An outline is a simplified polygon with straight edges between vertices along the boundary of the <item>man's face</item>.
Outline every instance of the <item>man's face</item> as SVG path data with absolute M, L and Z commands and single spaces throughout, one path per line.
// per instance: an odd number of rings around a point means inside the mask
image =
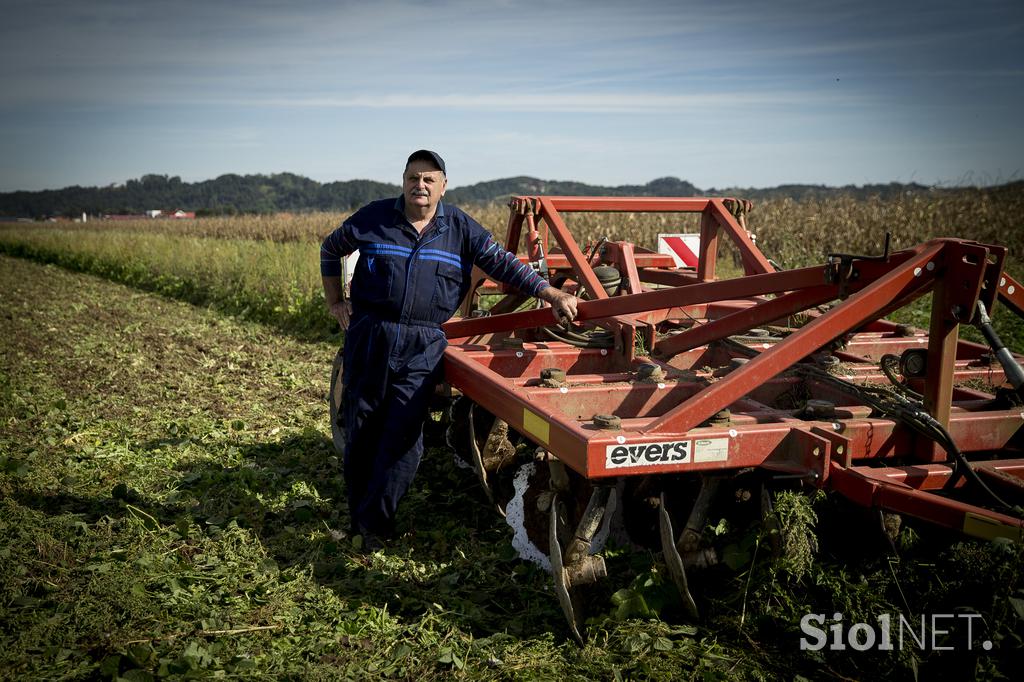
M 404 197 L 407 205 L 425 208 L 433 208 L 444 195 L 446 187 L 446 178 L 444 173 L 433 166 L 429 161 L 421 160 L 415 160 L 409 164 L 404 173 L 403 184 Z

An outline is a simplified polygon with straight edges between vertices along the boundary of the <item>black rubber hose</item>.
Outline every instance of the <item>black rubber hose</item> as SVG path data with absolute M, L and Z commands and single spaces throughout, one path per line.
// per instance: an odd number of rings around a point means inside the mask
M 899 357 L 892 354 L 884 354 L 879 361 L 879 365 L 882 371 L 896 389 L 914 400 L 921 400 L 923 396 L 911 389 L 897 378 L 892 368 L 893 365 L 899 363 Z
M 1017 515 L 1021 515 L 1021 509 L 1006 502 L 983 481 L 957 446 L 946 428 L 920 407 L 900 396 L 889 393 L 880 393 L 838 378 L 815 367 L 801 367 L 799 371 L 814 375 L 815 379 L 833 384 L 863 400 L 875 410 L 896 420 L 937 443 L 944 449 L 955 464 L 954 474 L 947 486 L 955 484 L 958 475 L 965 476 L 987 494 L 996 504 L 1004 510 Z M 893 399 L 900 401 L 893 405 Z
M 978 316 L 975 325 L 982 334 L 1003 368 L 1008 381 L 1019 394 L 1024 386 L 1024 371 L 1007 348 L 1003 344 L 993 327 L 984 304 L 979 300 L 977 304 Z
M 574 333 L 569 334 L 556 332 L 550 327 L 542 327 L 541 330 L 551 339 L 562 342 L 581 348 L 609 348 L 614 346 L 614 341 L 612 337 L 602 336 L 586 336 Z

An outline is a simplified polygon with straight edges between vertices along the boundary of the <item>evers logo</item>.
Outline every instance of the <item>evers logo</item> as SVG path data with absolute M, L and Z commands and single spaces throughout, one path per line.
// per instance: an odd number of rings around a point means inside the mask
M 689 459 L 690 441 L 678 441 L 647 443 L 631 445 L 623 445 L 607 446 L 606 451 L 606 468 L 612 468 L 666 464 L 676 464 L 685 462 Z

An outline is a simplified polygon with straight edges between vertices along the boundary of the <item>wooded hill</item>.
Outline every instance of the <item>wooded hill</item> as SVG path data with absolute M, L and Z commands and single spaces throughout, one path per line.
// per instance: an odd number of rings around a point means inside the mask
M 215 179 L 192 183 L 182 182 L 180 177 L 149 174 L 121 185 L 102 187 L 74 186 L 55 190 L 0 192 L 0 216 L 12 217 L 77 216 L 83 214 L 138 214 L 150 209 L 196 211 L 198 215 L 352 210 L 372 200 L 396 195 L 401 191 L 398 185 L 367 180 L 357 180 L 321 183 L 290 172 L 268 175 L 223 175 Z M 660 178 L 642 185 L 601 186 L 569 181 L 551 181 L 522 176 L 483 182 L 451 189 L 446 200 L 456 204 L 476 204 L 507 200 L 509 196 L 522 194 L 617 196 L 733 196 L 754 199 L 787 197 L 800 200 L 844 194 L 860 198 L 875 196 L 890 198 L 911 193 L 942 193 L 962 190 L 967 188 L 933 188 L 918 184 L 897 183 L 836 187 L 820 185 L 788 185 L 764 189 L 745 188 L 701 189 L 686 181 L 673 177 Z M 1003 187 L 1021 189 L 1024 181 L 1017 181 Z

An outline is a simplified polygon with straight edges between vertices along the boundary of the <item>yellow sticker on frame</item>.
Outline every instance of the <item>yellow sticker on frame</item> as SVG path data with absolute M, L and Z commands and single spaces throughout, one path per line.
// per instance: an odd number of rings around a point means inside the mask
M 997 538 L 1006 538 L 1018 543 L 1024 541 L 1021 527 L 1017 527 L 971 512 L 967 512 L 964 517 L 963 532 L 968 535 L 989 540 Z
M 546 444 L 549 442 L 550 428 L 549 422 L 545 419 L 524 407 L 523 422 L 525 431 L 537 438 L 542 443 Z

